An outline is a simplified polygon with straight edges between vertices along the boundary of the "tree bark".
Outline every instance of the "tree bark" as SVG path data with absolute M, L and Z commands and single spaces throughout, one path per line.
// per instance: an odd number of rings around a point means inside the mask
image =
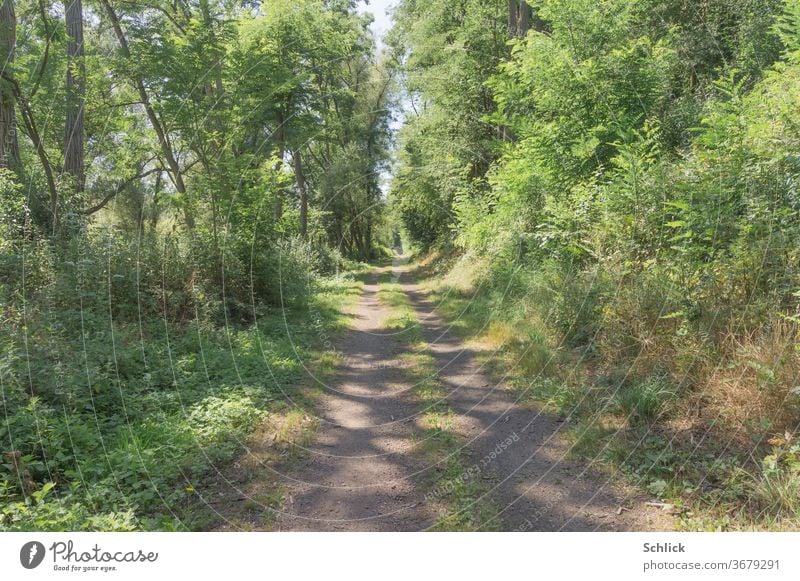
M 525 37 L 530 27 L 530 15 L 531 9 L 525 0 L 521 0 L 519 8 L 517 29 L 519 37 Z
M 0 85 L 0 167 L 15 170 L 19 170 L 20 162 L 16 122 L 15 97 L 13 87 L 5 80 L 1 80 Z M 10 76 L 16 45 L 16 18 L 13 0 L 2 0 L 0 7 L 0 66 L 5 74 Z
M 508 27 L 510 36 L 525 37 L 530 28 L 530 24 L 532 12 L 530 5 L 524 0 L 508 0 Z
M 300 151 L 299 149 L 294 152 L 293 157 L 295 173 L 296 183 L 300 196 L 300 212 L 299 221 L 300 233 L 303 238 L 307 238 L 308 214 L 308 202 L 307 187 L 303 173 L 302 164 L 302 160 Z
M 507 25 L 510 36 L 516 36 L 517 34 L 516 30 L 518 18 L 518 0 L 508 0 L 508 20 Z
M 85 99 L 85 73 L 84 50 L 83 19 L 82 4 L 81 0 L 72 0 L 65 6 L 65 18 L 67 37 L 67 50 L 68 62 L 66 80 L 66 117 L 64 147 L 64 172 L 73 182 L 71 186 L 74 192 L 83 192 L 85 185 L 84 162 L 84 121 Z

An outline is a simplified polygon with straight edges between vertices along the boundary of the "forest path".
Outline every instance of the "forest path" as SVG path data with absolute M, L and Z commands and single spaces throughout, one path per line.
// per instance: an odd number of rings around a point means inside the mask
M 317 403 L 318 431 L 300 458 L 289 459 L 270 468 L 270 478 L 279 483 L 283 500 L 274 517 L 251 525 L 257 529 L 309 531 L 421 531 L 436 525 L 439 506 L 436 499 L 427 503 L 425 496 L 448 482 L 436 481 L 437 465 L 416 452 L 426 430 L 421 403 L 415 396 L 401 356 L 410 349 L 391 332 L 383 329 L 383 323 L 392 310 L 378 300 L 378 276 L 392 269 L 385 267 L 374 270 L 358 303 L 353 328 L 342 337 L 336 347 L 343 360 Z M 567 459 L 567 445 L 561 433 L 561 422 L 517 405 L 510 391 L 491 382 L 481 369 L 475 354 L 445 325 L 414 276 L 413 265 L 394 268 L 395 277 L 418 314 L 421 334 L 436 362 L 438 380 L 447 393 L 448 404 L 455 414 L 455 429 L 464 446 L 461 452 L 472 471 L 464 476 L 490 482 L 476 501 L 494 507 L 488 527 L 501 530 L 578 531 L 611 530 L 672 530 L 670 517 L 644 504 L 645 498 L 608 483 L 607 477 L 574 460 Z
M 328 531 L 417 531 L 432 526 L 436 515 L 423 503 L 422 495 L 415 485 L 424 468 L 413 453 L 415 436 L 420 432 L 416 424 L 418 406 L 405 379 L 401 356 L 405 349 L 394 337 L 395 333 L 383 329 L 383 323 L 392 310 L 378 300 L 378 278 L 387 268 L 378 268 L 372 274 L 357 305 L 353 327 L 336 346 L 343 360 L 335 375 L 325 386 L 325 394 L 317 408 L 320 423 L 315 439 L 302 459 L 291 462 L 281 470 L 285 486 L 289 491 L 275 528 L 281 530 Z

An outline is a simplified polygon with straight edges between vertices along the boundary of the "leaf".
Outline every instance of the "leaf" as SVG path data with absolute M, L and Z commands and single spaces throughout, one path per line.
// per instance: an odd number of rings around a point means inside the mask
M 32 495 L 34 499 L 37 504 L 41 504 L 44 499 L 48 494 L 55 486 L 55 483 L 51 482 L 47 482 L 49 483 L 44 484 L 41 490 L 33 492 Z
M 653 481 L 647 486 L 648 491 L 657 496 L 662 496 L 668 487 L 668 485 L 666 481 L 662 479 L 657 480 Z
M 660 319 L 671 319 L 683 317 L 687 314 L 684 310 L 679 310 L 673 312 L 666 315 L 661 316 Z
M 686 211 L 690 210 L 689 209 L 689 203 L 684 200 L 676 200 L 672 201 L 668 201 L 664 202 L 664 206 L 678 209 Z

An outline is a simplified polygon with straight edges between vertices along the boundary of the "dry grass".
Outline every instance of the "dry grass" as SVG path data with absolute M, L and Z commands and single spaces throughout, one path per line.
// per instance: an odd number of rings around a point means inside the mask
M 473 292 L 477 282 L 484 278 L 489 269 L 489 264 L 486 258 L 466 254 L 460 257 L 457 261 L 444 275 L 438 282 L 442 287 L 455 292 L 464 294 Z M 422 261 L 419 266 L 426 268 Z
M 485 333 L 482 338 L 487 347 L 498 349 L 517 342 L 518 340 L 518 332 L 510 324 L 495 320 L 490 322 Z
M 576 452 L 594 457 L 603 449 L 603 458 L 596 460 L 618 466 L 638 485 L 648 489 L 657 485 L 669 502 L 690 503 L 693 514 L 684 524 L 688 529 L 796 528 L 800 512 L 796 496 L 800 473 L 786 463 L 767 473 L 761 465 L 775 434 L 797 434 L 800 424 L 800 357 L 798 326 L 775 313 L 756 326 L 752 317 L 737 327 L 729 309 L 716 315 L 702 307 L 697 313 L 677 301 L 675 289 L 646 280 L 629 280 L 627 285 L 609 288 L 590 318 L 575 317 L 574 324 L 589 327 L 573 344 L 563 322 L 574 323 L 569 314 L 594 300 L 586 281 L 521 273 L 521 280 L 511 280 L 509 295 L 504 282 L 481 288 L 493 274 L 484 260 L 462 257 L 444 266 L 429 265 L 428 272 L 439 275 L 426 284 L 451 323 L 468 337 L 470 345 L 482 350 L 491 368 L 502 373 L 516 391 L 556 412 L 575 416 Z M 540 292 L 548 283 L 551 293 Z
M 417 263 L 420 267 L 426 269 L 439 262 L 441 258 L 441 253 L 437 250 L 433 250 L 435 251 L 430 252 L 420 259 Z
M 800 378 L 800 352 L 798 348 L 798 330 L 796 324 L 782 320 L 777 320 L 759 330 L 744 335 L 731 332 L 724 339 L 722 346 L 723 357 L 722 362 L 709 363 L 698 387 L 707 403 L 706 414 L 723 418 L 727 424 L 737 427 L 744 440 L 757 433 L 793 431 L 797 430 L 800 423 L 800 394 L 797 389 Z

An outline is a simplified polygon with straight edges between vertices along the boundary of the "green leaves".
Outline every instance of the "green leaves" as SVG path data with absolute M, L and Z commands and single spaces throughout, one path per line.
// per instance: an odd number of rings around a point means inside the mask
M 795 63 L 800 62 L 800 1 L 796 0 L 784 0 L 783 5 L 783 13 L 779 15 L 774 26 L 774 30 L 782 42 L 785 50 L 787 59 Z

